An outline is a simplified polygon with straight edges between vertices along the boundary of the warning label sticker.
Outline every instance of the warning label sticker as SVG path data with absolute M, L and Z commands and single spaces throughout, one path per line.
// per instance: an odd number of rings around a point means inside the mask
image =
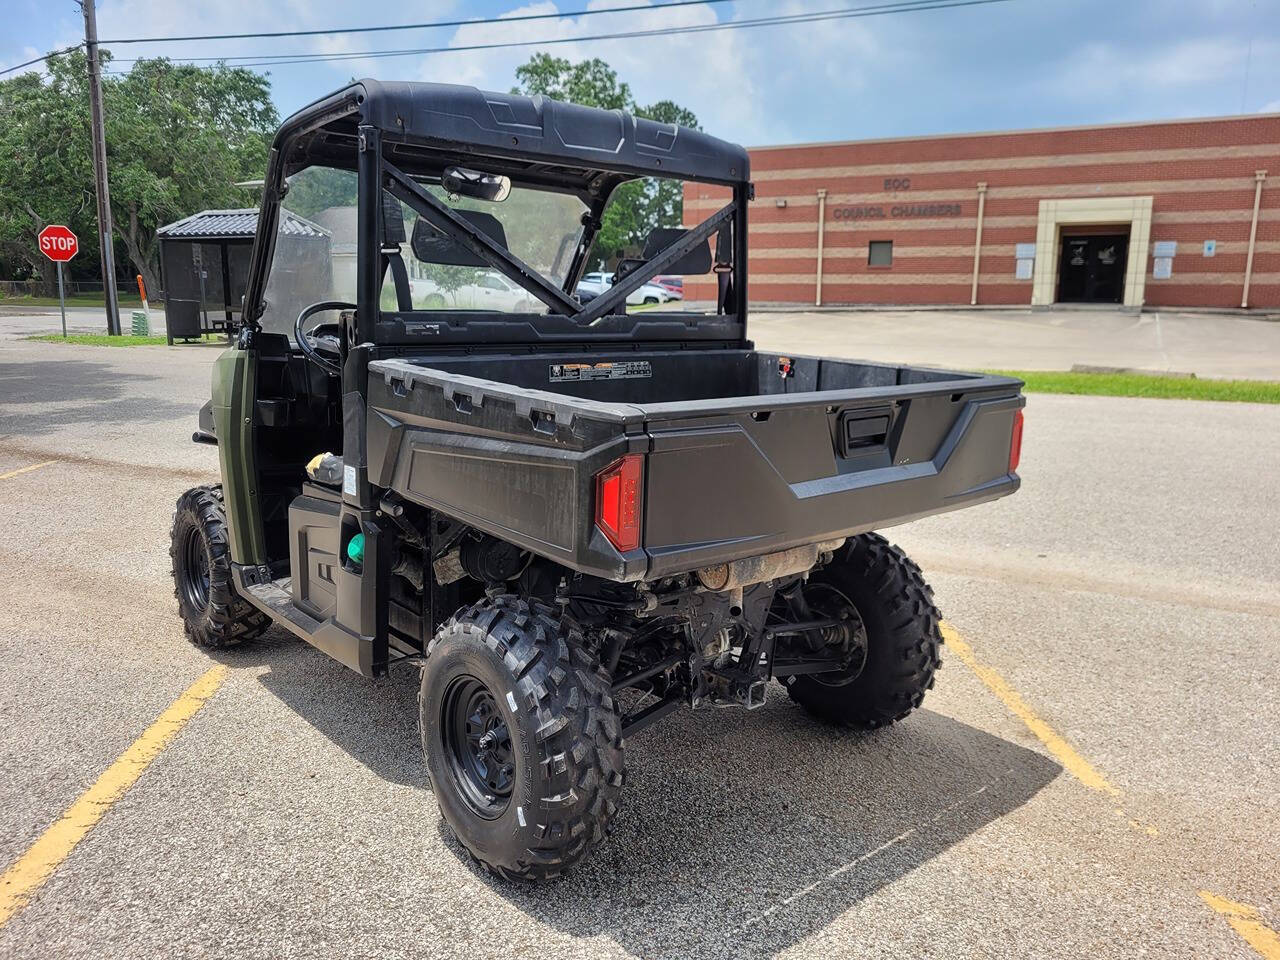
M 621 361 L 616 362 L 582 363 L 559 363 L 550 365 L 549 378 L 551 382 L 563 382 L 647 378 L 652 377 L 651 364 L 647 361 Z

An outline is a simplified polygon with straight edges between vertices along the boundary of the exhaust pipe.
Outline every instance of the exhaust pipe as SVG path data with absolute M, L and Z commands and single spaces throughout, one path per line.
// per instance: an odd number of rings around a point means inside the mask
M 813 544 L 807 544 L 771 554 L 740 559 L 699 569 L 697 575 L 699 581 L 708 591 L 719 592 L 738 590 L 764 581 L 778 579 L 807 571 L 817 563 L 821 553 L 833 551 L 845 542 L 844 537 Z

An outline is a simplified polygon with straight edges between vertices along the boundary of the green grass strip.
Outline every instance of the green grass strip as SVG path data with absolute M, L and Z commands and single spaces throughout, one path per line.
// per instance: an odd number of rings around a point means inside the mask
M 104 334 L 94 334 L 72 333 L 64 337 L 56 332 L 23 337 L 27 340 L 54 343 L 65 343 L 79 345 L 119 347 L 166 345 L 168 341 L 164 335 L 137 336 L 131 335 L 111 336 Z M 204 342 L 227 342 L 224 336 L 207 334 L 202 337 Z M 184 341 L 179 340 L 175 345 L 182 345 Z
M 1243 380 L 1215 380 L 1126 373 L 1053 372 L 1036 371 L 991 371 L 1025 380 L 1026 392 L 1173 399 L 1186 399 L 1233 402 L 1280 403 L 1280 382 Z

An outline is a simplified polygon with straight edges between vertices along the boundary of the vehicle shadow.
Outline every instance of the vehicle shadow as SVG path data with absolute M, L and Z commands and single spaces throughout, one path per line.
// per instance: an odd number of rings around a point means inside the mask
M 200 404 L 164 399 L 138 392 L 137 384 L 159 379 L 147 375 L 123 372 L 106 364 L 89 361 L 43 359 L 39 364 L 0 362 L 0 413 L 3 417 L 0 433 L 9 436 L 40 436 L 57 427 L 86 423 L 105 425 L 136 425 L 171 421 L 194 413 Z
M 628 776 L 613 837 L 591 857 L 554 884 L 531 886 L 500 881 L 471 864 L 447 826 L 436 820 L 443 844 L 511 905 L 570 937 L 608 939 L 638 958 L 770 957 L 823 930 L 850 908 L 1025 803 L 1061 772 L 1061 766 L 1040 754 L 926 708 L 894 727 L 871 734 L 846 734 L 811 718 L 775 686 L 760 710 L 682 711 L 628 741 Z M 221 656 L 227 663 L 267 665 L 260 680 L 271 693 L 381 778 L 426 787 L 416 724 L 417 670 L 401 669 L 378 681 L 362 680 L 306 645 L 274 630 L 263 641 Z
M 350 670 L 276 625 L 259 639 L 246 645 L 211 652 L 216 659 L 232 667 L 263 666 L 268 669 L 257 677 L 264 687 L 287 707 L 380 778 L 392 783 L 426 788 L 427 776 L 421 753 L 417 712 L 418 670 L 408 666 L 395 667 L 388 676 L 372 680 Z M 423 799 L 434 814 L 434 802 L 426 795 Z

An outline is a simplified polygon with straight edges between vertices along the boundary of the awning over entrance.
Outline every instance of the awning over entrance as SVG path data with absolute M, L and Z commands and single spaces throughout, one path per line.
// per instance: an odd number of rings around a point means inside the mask
M 1138 309 L 1144 304 L 1146 265 L 1148 260 L 1153 197 L 1149 196 L 1040 200 L 1031 305 L 1047 306 L 1057 302 L 1111 302 Z

